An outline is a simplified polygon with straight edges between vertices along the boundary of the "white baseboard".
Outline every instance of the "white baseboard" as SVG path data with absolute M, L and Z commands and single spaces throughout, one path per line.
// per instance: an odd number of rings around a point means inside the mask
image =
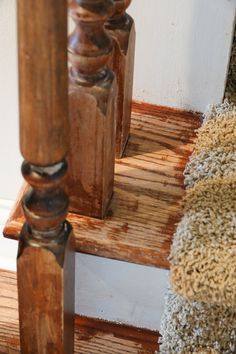
M 168 284 L 168 271 L 119 261 L 76 253 L 76 313 L 82 315 L 95 318 L 132 325 L 137 327 L 158 330 L 160 327 L 160 320 L 164 304 L 164 297 Z M 0 268 L 15 271 L 16 267 L 17 242 L 0 237 Z M 0 200 L 0 226 L 1 230 L 9 214 L 13 202 L 4 200 Z

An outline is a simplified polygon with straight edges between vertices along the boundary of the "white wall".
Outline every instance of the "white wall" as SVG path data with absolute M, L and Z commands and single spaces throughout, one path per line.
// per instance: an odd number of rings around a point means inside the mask
M 21 182 L 20 167 L 21 159 L 18 144 L 18 93 L 17 70 L 16 32 L 16 17 L 15 0 L 0 0 L 0 76 L 0 167 L 0 198 L 4 198 L 13 199 L 18 191 Z
M 133 0 L 129 13 L 135 18 L 137 27 L 137 38 L 134 91 L 135 99 L 165 106 L 175 107 L 200 111 L 204 111 L 208 103 L 216 103 L 221 101 L 224 93 L 225 80 L 229 57 L 236 6 L 236 0 Z

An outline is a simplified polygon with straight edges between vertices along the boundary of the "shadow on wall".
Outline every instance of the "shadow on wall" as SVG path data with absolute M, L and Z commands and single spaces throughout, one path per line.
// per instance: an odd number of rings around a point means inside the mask
M 223 1 L 221 0 L 196 0 L 191 2 L 193 3 L 192 10 L 189 17 L 189 25 L 188 51 L 189 55 L 185 64 L 187 69 L 186 72 L 187 87 L 188 85 L 187 95 L 184 102 L 190 102 L 195 101 L 196 106 L 202 106 L 203 110 L 210 104 L 214 104 L 222 102 L 224 95 L 224 91 L 228 68 L 235 21 L 236 1 L 232 0 Z M 188 103 L 184 106 L 188 109 Z M 202 92 L 206 92 L 203 97 Z M 222 30 L 218 31 L 220 27 Z
M 135 75 L 134 96 L 138 100 L 165 106 L 203 111 L 209 102 L 220 102 L 223 96 L 232 34 L 232 25 L 236 8 L 236 0 L 148 0 L 148 3 L 141 0 L 135 0 L 130 7 L 129 11 L 136 21 L 137 37 Z
M 234 36 L 232 45 L 231 56 L 230 61 L 229 68 L 226 85 L 225 96 L 229 101 L 234 103 L 235 105 L 236 103 L 236 25 L 234 31 Z

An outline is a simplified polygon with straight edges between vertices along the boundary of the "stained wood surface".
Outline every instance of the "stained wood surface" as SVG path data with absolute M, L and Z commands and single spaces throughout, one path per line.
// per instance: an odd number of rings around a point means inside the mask
M 127 7 L 131 4 L 131 0 L 115 0 L 115 8 L 114 13 L 110 20 L 105 25 L 107 30 L 108 30 L 114 41 L 113 62 L 112 68 L 116 74 L 118 86 L 117 108 L 116 131 L 116 154 L 117 158 L 122 157 L 130 134 L 131 108 L 132 104 L 133 81 L 135 49 L 135 41 L 136 37 L 134 20 L 126 12 Z
M 70 208 L 76 213 L 99 218 L 104 218 L 113 193 L 114 179 L 115 149 L 115 134 L 114 107 L 116 87 L 116 82 L 112 76 L 110 81 L 106 88 L 98 86 L 95 88 L 82 88 L 71 84 L 69 96 L 70 106 L 70 149 L 68 157 L 69 165 L 69 171 L 66 183 L 66 189 L 70 199 Z M 102 97 L 102 101 L 106 102 L 106 111 L 102 112 L 96 97 L 98 93 Z
M 67 45 L 67 13 L 66 0 L 59 0 L 56 7 L 55 2 L 47 0 L 36 2 L 33 0 L 21 0 L 17 1 L 18 7 L 18 27 L 19 59 L 19 77 L 20 113 L 21 151 L 25 159 L 36 165 L 51 165 L 61 160 L 65 155 L 68 149 L 68 104 L 67 85 L 68 80 L 67 63 L 67 55 L 66 51 Z M 43 15 L 43 25 L 40 19 Z
M 115 149 L 115 131 L 116 103 L 117 90 L 116 79 L 113 73 L 107 66 L 112 57 L 113 48 L 112 41 L 104 27 L 105 22 L 113 12 L 113 1 L 109 0 L 92 1 L 86 0 L 69 0 L 69 13 L 75 23 L 75 29 L 69 37 L 68 52 L 71 67 L 70 71 L 69 100 L 70 146 L 68 157 L 69 165 L 69 170 L 66 187 L 70 200 L 70 207 L 73 212 L 91 217 L 104 218 L 113 193 L 114 179 Z
M 112 324 L 107 322 L 83 318 L 83 317 L 75 316 L 75 342 L 74 353 L 77 354 L 129 354 L 154 354 L 157 349 L 158 334 L 154 332 L 120 325 Z M 0 270 L 0 354 L 20 354 L 19 333 L 18 306 L 16 283 L 16 273 Z
M 73 353 L 74 341 L 74 285 L 75 255 L 73 247 L 73 241 L 69 242 L 68 236 L 61 234 L 60 245 L 55 247 L 56 240 L 54 238 L 54 246 L 49 242 L 39 243 L 34 247 L 35 240 L 27 245 L 27 241 L 22 237 L 18 254 L 17 263 L 17 274 L 18 296 L 19 302 L 20 334 L 22 353 L 27 354 L 69 354 Z M 69 229 L 69 224 L 66 228 Z
M 183 170 L 194 145 L 195 131 L 200 125 L 200 115 L 161 107 L 134 103 L 131 127 L 131 137 L 124 158 L 116 161 L 115 174 L 115 189 L 112 203 L 110 207 L 109 214 L 105 220 L 99 220 L 70 213 L 69 219 L 73 225 L 76 239 L 76 247 L 77 251 L 110 258 L 159 267 L 169 268 L 168 258 L 170 246 L 176 223 L 181 215 L 181 200 L 184 194 L 183 181 Z M 3 233 L 8 237 L 17 239 L 23 220 L 19 205 L 18 205 L 8 221 Z
M 31 187 L 22 198 L 22 205 L 26 221 L 22 229 L 17 256 L 17 280 L 19 307 L 20 341 L 22 354 L 72 354 L 74 347 L 74 273 L 75 269 L 72 227 L 65 220 L 68 211 L 69 199 L 62 187 L 63 180 L 67 170 L 66 154 L 69 148 L 68 95 L 67 44 L 67 0 L 42 0 L 36 3 L 32 0 L 19 0 L 17 9 L 18 19 L 18 44 L 20 96 L 20 132 L 21 150 L 24 160 L 21 170 L 24 178 Z

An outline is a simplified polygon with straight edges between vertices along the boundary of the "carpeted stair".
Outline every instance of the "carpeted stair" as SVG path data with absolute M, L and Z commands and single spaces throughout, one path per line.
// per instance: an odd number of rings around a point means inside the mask
M 235 29 L 228 77 L 225 94 L 226 100 L 223 104 L 209 107 L 205 115 L 202 127 L 199 129 L 195 149 L 186 167 L 184 175 L 185 179 L 186 194 L 183 203 L 183 215 L 175 233 L 170 256 L 171 272 L 171 288 L 166 297 L 166 303 L 161 325 L 160 354 L 236 354 L 236 348 L 236 29 Z
M 223 304 L 230 306 L 236 306 L 236 106 L 226 103 L 209 109 L 205 117 L 203 125 L 199 130 L 195 150 L 185 171 L 186 195 L 184 199 L 184 214 L 175 234 L 170 257 L 171 263 L 171 282 L 174 291 L 190 300 L 207 302 L 214 304 Z
M 206 113 L 202 126 L 198 131 L 198 136 L 194 152 L 184 172 L 186 193 L 183 203 L 183 216 L 175 233 L 170 256 L 171 270 L 171 288 L 166 297 L 166 303 L 162 321 L 160 354 L 236 354 L 236 348 L 236 105 L 236 36 L 235 34 L 228 80 L 226 88 L 226 96 L 230 101 L 226 100 L 223 104 L 210 107 Z
M 162 321 L 160 354 L 189 354 L 200 353 L 231 354 L 236 353 L 236 236 L 236 106 L 227 102 L 220 105 L 211 106 L 205 115 L 203 125 L 198 131 L 198 136 L 195 149 L 185 170 L 185 181 L 186 193 L 183 203 L 183 216 L 175 233 L 170 256 L 171 268 L 171 284 L 172 288 L 167 295 L 165 310 Z
M 229 354 L 236 353 L 236 308 L 232 308 L 219 305 L 211 305 L 203 303 L 190 301 L 179 295 L 175 294 L 170 290 L 166 297 L 165 311 L 162 319 L 161 332 L 162 336 L 161 340 L 162 344 L 160 348 L 162 354 L 187 354 L 191 353 L 206 354 Z

